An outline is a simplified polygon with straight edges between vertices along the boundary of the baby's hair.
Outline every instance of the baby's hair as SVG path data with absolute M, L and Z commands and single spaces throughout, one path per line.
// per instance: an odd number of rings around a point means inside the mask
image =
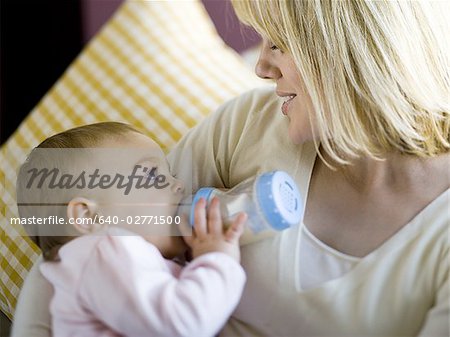
M 87 148 L 94 148 L 104 141 L 116 139 L 124 136 L 129 133 L 142 133 L 135 128 L 127 124 L 119 122 L 101 122 L 77 127 L 54 135 L 46 139 L 35 148 L 30 153 L 25 161 L 21 166 L 18 173 L 16 189 L 19 214 L 20 218 L 37 217 L 47 217 L 49 212 L 54 215 L 55 212 L 51 213 L 51 206 L 45 207 L 30 207 L 27 198 L 28 191 L 26 187 L 25 188 L 27 172 L 39 162 L 46 160 L 57 160 L 53 158 L 45 158 L 41 155 L 36 154 L 35 149 L 64 149 Z M 31 230 L 25 226 L 25 230 L 30 234 L 30 238 L 38 245 L 42 252 L 44 260 L 51 261 L 55 261 L 59 260 L 58 253 L 60 247 L 74 238 L 72 235 L 60 236 L 52 236 L 36 233 L 36 229 Z M 60 165 L 73 165 L 78 160 L 74 157 L 74 162 L 68 163 L 53 163 Z M 44 187 L 42 193 L 43 199 L 46 192 Z M 66 218 L 66 213 L 58 215 Z M 68 234 L 68 228 L 65 229 Z

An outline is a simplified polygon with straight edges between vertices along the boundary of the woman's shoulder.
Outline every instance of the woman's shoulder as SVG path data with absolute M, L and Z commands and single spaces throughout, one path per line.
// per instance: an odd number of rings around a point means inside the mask
M 262 99 L 276 99 L 277 97 L 274 85 L 267 84 L 267 85 L 260 86 L 244 92 L 228 101 L 229 102 L 248 102 L 254 100 L 256 101 Z
M 31 336 L 40 337 L 50 337 L 51 333 L 51 325 L 50 312 L 44 308 L 48 308 L 53 292 L 52 286 L 44 277 L 40 271 L 40 266 L 44 263 L 41 255 L 31 269 L 26 278 L 22 287 L 16 308 L 14 318 L 11 335 L 13 337 Z M 40 307 L 40 311 L 35 309 Z
M 215 127 L 216 135 L 222 135 L 232 140 L 232 143 L 250 143 L 256 146 L 261 146 L 265 148 L 267 146 L 261 140 L 264 138 L 277 147 L 281 146 L 285 149 L 291 143 L 286 133 L 289 124 L 288 119 L 282 114 L 281 107 L 283 101 L 276 94 L 274 86 L 267 85 L 253 89 L 242 94 L 223 104 L 209 122 Z
M 187 140 L 189 144 L 195 139 L 192 146 L 198 146 L 198 139 L 208 139 L 207 143 L 212 144 L 220 139 L 222 143 L 228 143 L 228 139 L 232 143 L 244 136 L 248 130 L 248 126 L 253 124 L 254 120 L 267 120 L 277 119 L 281 121 L 281 101 L 275 92 L 274 86 L 266 85 L 267 86 L 258 87 L 243 93 L 225 102 L 213 113 L 208 116 L 203 122 L 198 124 L 183 137 L 179 144 L 184 144 Z M 271 122 L 265 121 L 265 124 L 272 124 Z M 274 111 L 280 111 L 278 115 Z M 213 140 L 209 139 L 213 135 Z M 264 130 L 255 130 L 259 132 Z
M 275 104 L 279 104 L 280 102 L 279 98 L 276 94 L 275 89 L 273 85 L 268 85 L 264 86 L 258 87 L 243 93 L 240 95 L 230 100 L 223 105 L 223 107 L 234 107 L 232 108 L 242 111 L 258 112 L 265 110 L 269 108 Z

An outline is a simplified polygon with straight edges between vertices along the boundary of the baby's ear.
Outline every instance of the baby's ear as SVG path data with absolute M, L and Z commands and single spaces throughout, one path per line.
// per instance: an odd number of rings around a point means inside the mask
M 68 204 L 67 209 L 67 214 L 68 220 L 75 229 L 82 234 L 89 234 L 100 230 L 103 226 L 98 223 L 99 222 L 94 221 L 96 217 L 98 207 L 96 203 L 89 199 L 81 197 L 76 197 L 71 200 Z

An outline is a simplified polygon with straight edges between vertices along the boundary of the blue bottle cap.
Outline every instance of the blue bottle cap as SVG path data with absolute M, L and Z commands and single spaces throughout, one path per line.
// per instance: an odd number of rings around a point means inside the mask
M 193 198 L 190 214 L 189 218 L 189 222 L 192 227 L 194 224 L 194 211 L 196 203 L 201 199 L 199 198 L 204 198 L 208 203 L 212 192 L 213 192 L 214 188 L 210 187 L 203 187 L 205 188 L 200 188 L 196 193 Z
M 272 171 L 260 175 L 255 182 L 256 196 L 260 210 L 271 227 L 276 230 L 281 231 L 299 223 L 303 214 L 303 205 L 301 196 L 296 184 L 289 174 L 283 171 Z

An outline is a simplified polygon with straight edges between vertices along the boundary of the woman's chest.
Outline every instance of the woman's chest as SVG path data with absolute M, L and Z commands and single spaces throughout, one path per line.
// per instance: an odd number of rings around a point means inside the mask
M 420 209 L 420 205 L 414 205 L 406 199 L 402 200 L 386 196 L 368 201 L 360 198 L 356 195 L 337 193 L 324 189 L 320 191 L 315 190 L 310 192 L 305 212 L 304 222 L 309 231 L 319 240 L 325 244 L 345 254 L 357 257 L 364 257 L 379 247 L 408 223 L 417 213 Z
M 364 260 L 345 274 L 316 285 L 313 289 L 303 290 L 299 281 L 302 269 L 308 268 L 299 251 L 300 242 L 297 229 L 292 229 L 273 238 L 242 248 L 242 263 L 249 277 L 240 303 L 226 331 L 230 335 L 251 335 L 255 329 L 260 332 L 254 335 L 299 336 L 332 335 L 339 333 L 346 335 L 411 335 L 417 331 L 430 304 L 429 290 L 421 276 L 402 271 L 405 266 L 414 263 L 413 259 L 406 258 L 402 252 L 397 251 L 390 255 L 388 265 L 385 259 L 374 259 Z M 405 327 L 404 321 L 415 323 Z M 420 308 L 411 311 L 405 308 Z M 412 241 L 410 246 L 416 246 Z M 392 278 L 397 282 L 390 282 Z
M 448 165 L 430 165 L 425 177 L 421 175 L 410 175 L 403 177 L 399 174 L 390 176 L 386 172 L 384 177 L 377 180 L 369 176 L 356 183 L 339 170 L 334 171 L 327 168 L 321 161 L 317 160 L 313 168 L 308 188 L 304 222 L 306 226 L 314 236 L 327 245 L 345 254 L 357 257 L 364 257 L 381 246 L 403 228 L 406 227 L 435 202 L 449 187 L 448 175 L 444 173 L 448 170 Z
M 308 190 L 304 222 L 309 231 L 319 240 L 325 244 L 345 254 L 357 257 L 364 257 L 381 246 L 403 228 L 409 224 L 438 197 L 443 193 L 447 187 L 444 183 L 426 186 L 411 186 L 396 190 L 387 187 L 363 191 L 359 191 L 354 188 L 343 178 L 334 175 L 332 179 L 313 173 Z

